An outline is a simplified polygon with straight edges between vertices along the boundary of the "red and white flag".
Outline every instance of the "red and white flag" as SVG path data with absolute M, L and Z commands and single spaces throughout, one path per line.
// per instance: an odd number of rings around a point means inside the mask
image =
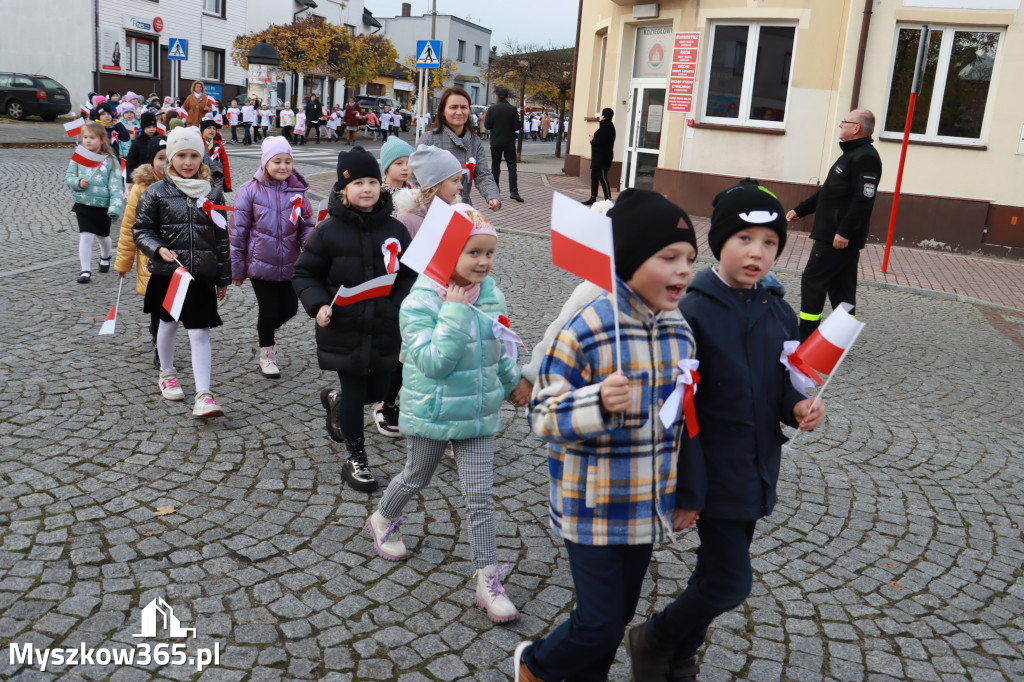
M 798 371 L 820 384 L 820 378 L 817 373 L 832 374 L 865 327 L 865 323 L 856 320 L 849 312 L 853 306 L 848 303 L 841 303 L 810 336 L 792 353 L 788 356 L 789 363 Z
M 440 286 L 446 286 L 473 227 L 473 221 L 443 201 L 435 197 L 430 206 L 419 230 L 401 260 L 401 264 L 426 276 Z
M 470 157 L 467 163 L 462 164 L 462 174 L 467 176 L 467 185 L 473 182 L 475 172 L 476 162 L 475 157 Z
M 182 307 L 190 284 L 194 279 L 183 266 L 179 266 L 173 273 L 169 287 L 163 301 L 162 306 L 175 320 L 179 319 Z
M 83 127 L 87 120 L 83 118 L 77 118 L 64 124 L 63 125 L 68 137 L 75 137 L 81 134 Z
M 341 286 L 337 292 L 333 302 L 334 305 L 344 306 L 375 298 L 388 296 L 397 276 L 396 272 L 386 275 L 380 276 L 353 287 Z
M 115 330 L 117 311 L 117 305 L 115 305 L 109 311 L 104 322 L 102 324 L 98 335 L 109 335 L 113 334 Z
M 91 168 L 100 168 L 106 159 L 106 155 L 95 153 L 90 151 L 82 145 L 78 145 L 72 157 L 72 160 L 83 166 Z
M 219 160 L 221 153 L 221 148 L 218 146 L 214 146 L 210 152 L 210 156 L 211 160 Z
M 681 373 L 677 377 L 676 386 L 659 411 L 659 417 L 665 429 L 671 428 L 678 420 L 680 415 L 684 416 L 688 434 L 691 439 L 699 433 L 694 400 L 700 379 L 698 370 L 699 366 L 699 360 L 690 358 L 683 358 L 677 363 Z
M 328 199 L 324 198 L 319 204 L 316 218 L 316 222 L 319 223 L 326 219 L 328 215 Z
M 111 146 L 115 145 L 116 144 L 120 141 L 119 138 L 118 133 L 115 131 L 111 131 L 110 138 L 110 142 Z
M 167 133 L 167 129 L 165 124 L 161 122 L 156 122 L 156 126 L 158 130 L 161 134 L 166 135 Z
M 296 224 L 301 217 L 303 210 L 302 195 L 294 195 L 291 199 L 292 208 L 290 215 L 290 222 Z
M 202 197 L 197 200 L 197 206 L 204 212 L 214 225 L 222 229 L 227 229 L 227 222 L 223 215 L 218 212 L 218 209 L 226 208 L 215 205 L 208 197 Z
M 565 195 L 556 192 L 553 197 L 551 238 L 552 264 L 591 282 L 610 292 L 614 290 L 614 254 L 611 219 L 591 210 Z

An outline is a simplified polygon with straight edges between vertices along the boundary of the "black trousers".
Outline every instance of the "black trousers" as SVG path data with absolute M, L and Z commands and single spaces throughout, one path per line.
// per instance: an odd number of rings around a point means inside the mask
M 800 325 L 801 341 L 806 339 L 820 324 L 826 295 L 833 309 L 837 308 L 840 303 L 846 302 L 854 306 L 851 314 L 855 313 L 857 276 L 860 251 L 851 247 L 836 249 L 828 242 L 815 240 L 801 279 L 801 294 Z
M 395 404 L 402 385 L 402 368 L 400 364 L 394 372 L 365 375 L 354 375 L 338 372 L 341 399 L 338 405 L 339 424 L 345 439 L 354 441 L 363 435 L 364 423 L 364 405 L 381 401 L 390 404 Z
M 280 282 L 263 280 L 252 278 L 251 282 L 258 305 L 257 330 L 260 347 L 269 347 L 275 345 L 274 331 L 279 328 L 296 314 L 298 302 L 297 296 L 290 281 Z
M 320 126 L 320 122 L 316 121 L 308 124 L 306 135 L 307 142 L 311 134 L 315 129 L 316 135 L 317 143 L 320 143 L 321 135 Z
M 491 152 L 492 156 L 491 171 L 496 185 L 500 188 L 499 177 L 500 179 L 500 164 L 503 157 L 507 167 L 509 177 L 509 191 L 510 195 L 518 195 L 517 172 L 516 147 L 514 143 L 510 143 L 505 145 L 491 145 Z
M 282 126 L 282 135 L 290 144 L 292 141 L 292 132 L 293 126 Z
M 596 198 L 599 184 L 604 195 L 604 199 L 608 200 L 611 199 L 611 191 L 607 175 L 607 170 L 603 168 L 599 168 L 591 165 L 591 196 Z

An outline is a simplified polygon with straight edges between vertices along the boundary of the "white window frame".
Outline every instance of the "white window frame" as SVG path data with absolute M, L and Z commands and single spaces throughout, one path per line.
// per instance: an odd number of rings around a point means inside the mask
M 998 67 L 1005 40 L 1005 28 L 994 26 L 964 25 L 930 25 L 930 31 L 942 31 L 942 42 L 940 46 L 925 133 L 910 133 L 909 140 L 917 141 L 984 147 L 990 122 L 993 95 L 997 81 Z M 978 138 L 943 136 L 937 133 L 940 119 L 953 43 L 952 36 L 955 31 L 966 32 L 995 33 L 999 36 L 993 66 L 992 75 L 985 105 L 985 110 Z M 886 100 L 885 109 L 880 121 L 875 121 L 879 139 L 901 140 L 903 135 L 902 131 L 885 131 L 885 123 L 888 117 L 888 110 L 900 31 L 904 29 L 921 29 L 921 24 L 898 23 L 895 28 L 885 95 Z
M 159 55 L 157 51 L 159 42 L 159 38 L 155 36 L 143 35 L 137 35 L 129 33 L 126 36 L 126 48 L 124 51 L 126 56 L 130 53 L 131 57 L 130 62 L 130 68 L 126 68 L 126 74 L 150 77 L 157 77 L 156 66 Z M 143 40 L 149 42 L 150 46 L 150 71 L 139 71 L 134 68 L 137 61 L 137 56 L 136 41 Z
M 465 55 L 466 41 L 461 40 L 457 40 L 457 61 L 461 62 L 465 62 Z
M 600 56 L 598 66 L 598 77 L 596 90 L 595 111 L 595 116 L 599 117 L 602 109 L 601 101 L 603 86 L 605 63 L 608 35 L 606 31 L 599 35 L 601 41 L 600 48 Z
M 791 21 L 754 21 L 721 19 L 713 22 L 709 38 L 704 47 L 702 77 L 704 83 L 700 97 L 699 122 L 720 125 L 785 130 L 785 124 L 790 112 L 793 83 L 793 65 L 796 61 L 799 25 Z M 758 47 L 760 36 L 760 29 L 773 27 L 794 28 L 791 63 L 787 81 L 785 116 L 782 121 L 766 121 L 749 117 Z M 706 115 L 711 77 L 712 58 L 717 30 L 718 26 L 748 26 L 748 37 L 744 65 L 744 75 L 739 104 L 739 115 L 736 119 Z
M 210 81 L 218 83 L 224 82 L 224 75 L 225 64 L 224 53 L 211 48 L 202 47 L 201 52 L 201 70 L 200 79 L 204 81 Z M 216 56 L 219 67 L 219 73 L 212 76 L 207 72 L 207 54 Z
M 224 4 L 227 0 L 202 0 L 202 13 L 209 16 L 224 17 Z M 207 9 L 207 3 L 212 1 L 216 3 L 219 9 L 215 11 Z

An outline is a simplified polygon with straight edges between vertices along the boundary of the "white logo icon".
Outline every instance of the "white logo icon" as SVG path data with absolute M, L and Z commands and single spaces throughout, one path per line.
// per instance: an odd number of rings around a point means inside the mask
M 769 223 L 776 220 L 778 213 L 761 210 L 758 210 L 747 213 L 740 213 L 739 217 L 747 223 L 760 224 Z
M 168 631 L 168 636 L 172 638 L 186 638 L 190 636 L 195 636 L 196 628 L 183 628 L 178 618 L 174 615 L 172 607 L 161 597 L 156 597 L 141 610 L 142 632 L 131 636 L 141 638 L 156 637 L 158 628 L 158 614 L 162 615 L 162 627 Z

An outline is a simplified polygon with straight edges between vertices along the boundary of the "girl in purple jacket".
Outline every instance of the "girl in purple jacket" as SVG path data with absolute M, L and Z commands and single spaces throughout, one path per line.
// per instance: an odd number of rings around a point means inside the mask
M 255 175 L 239 189 L 234 206 L 234 220 L 230 234 L 232 282 L 239 287 L 246 278 L 250 278 L 258 304 L 257 331 L 260 349 L 259 369 L 265 377 L 280 378 L 280 373 L 276 353 L 276 331 L 297 313 L 297 297 L 291 284 L 294 264 L 315 224 L 311 206 L 306 196 L 309 185 L 302 175 L 293 169 L 292 149 L 284 137 L 274 136 L 263 139 L 261 165 Z

